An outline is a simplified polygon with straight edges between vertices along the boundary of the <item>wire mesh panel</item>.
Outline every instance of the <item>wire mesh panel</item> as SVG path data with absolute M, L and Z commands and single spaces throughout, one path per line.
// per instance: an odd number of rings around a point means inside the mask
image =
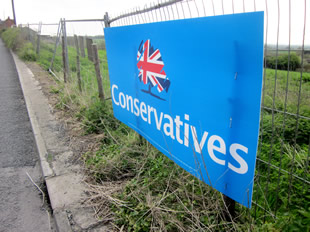
M 309 188 L 310 182 L 309 165 L 310 143 L 310 21 L 309 13 L 310 7 L 308 0 L 267 0 L 263 1 L 251 0 L 171 0 L 154 2 L 141 8 L 130 9 L 115 16 L 106 14 L 104 19 L 94 20 L 69 20 L 65 21 L 66 26 L 70 84 L 63 86 L 68 91 L 75 91 L 77 96 L 87 96 L 87 101 L 91 101 L 98 97 L 98 87 L 94 63 L 87 58 L 86 38 L 90 38 L 97 44 L 104 90 L 107 100 L 111 96 L 109 86 L 108 70 L 103 31 L 103 27 L 114 27 L 193 18 L 260 11 L 264 11 L 265 22 L 264 45 L 264 67 L 259 142 L 257 153 L 256 172 L 254 183 L 253 208 L 248 212 L 239 206 L 238 211 L 239 215 L 248 214 L 248 220 L 255 218 L 256 223 L 263 223 L 270 220 L 294 224 L 298 228 L 309 223 Z M 41 49 L 38 59 L 42 66 L 48 70 L 62 83 L 64 72 L 62 42 L 63 30 L 60 23 L 55 25 L 42 25 Z M 39 25 L 24 25 L 24 33 L 34 48 L 39 30 Z M 77 54 L 74 35 L 78 35 L 80 62 L 81 91 L 77 88 Z M 200 192 L 204 192 L 209 200 L 203 200 L 204 205 L 210 200 L 214 201 L 222 200 L 220 195 L 209 189 L 203 189 L 199 183 Z M 193 225 L 200 220 L 211 220 L 200 215 L 197 220 L 193 213 L 192 221 Z M 43 32 L 46 27 L 54 27 L 54 33 L 47 35 Z M 206 207 L 205 214 L 211 217 L 208 213 L 212 210 L 218 210 L 218 208 Z M 71 99 L 78 102 L 86 98 Z M 193 209 L 195 203 L 191 202 L 189 208 Z M 204 227 L 192 227 L 209 230 Z M 48 63 L 44 60 L 53 61 Z
M 299 218 L 299 223 L 305 223 L 308 214 L 306 213 L 309 209 L 309 192 L 310 176 L 309 172 L 310 124 L 310 37 L 307 33 L 310 29 L 310 21 L 308 16 L 309 5 L 306 0 L 296 1 L 287 0 L 283 1 L 259 1 L 229 0 L 215 1 L 211 0 L 181 1 L 174 0 L 165 2 L 159 1 L 144 7 L 130 10 L 108 20 L 108 26 L 124 26 L 190 18 L 261 11 L 265 11 L 265 28 L 264 63 L 260 132 L 257 161 L 254 189 L 254 206 L 251 210 L 251 214 L 257 218 L 260 223 L 270 219 L 279 219 L 276 215 L 281 215 L 281 220 L 290 220 L 289 216 L 285 217 L 287 211 L 291 211 L 293 215 Z
M 104 40 L 102 19 L 90 19 L 88 20 L 82 19 L 80 20 L 62 20 L 60 24 L 60 30 L 55 39 L 54 48 L 54 57 L 51 62 L 49 68 L 51 73 L 56 76 L 58 80 L 63 81 L 63 76 L 65 72 L 63 60 L 64 62 L 62 44 L 65 40 L 67 44 L 67 48 L 66 50 L 68 59 L 69 75 L 70 82 L 64 86 L 69 95 L 73 95 L 81 96 L 73 101 L 86 105 L 90 103 L 94 97 L 98 96 L 98 85 L 96 79 L 96 74 L 93 61 L 92 60 L 92 43 L 96 44 L 98 48 L 100 68 L 103 80 L 103 85 L 108 99 L 110 97 L 107 64 L 106 61 L 105 44 Z M 81 88 L 79 87 L 77 73 L 77 56 L 79 56 L 79 74 L 81 82 Z M 88 31 L 90 27 L 92 29 L 92 33 L 88 35 L 82 33 Z M 77 35 L 78 41 L 73 37 Z M 77 48 L 76 42 L 78 42 L 78 46 Z M 63 27 L 65 27 L 65 34 Z

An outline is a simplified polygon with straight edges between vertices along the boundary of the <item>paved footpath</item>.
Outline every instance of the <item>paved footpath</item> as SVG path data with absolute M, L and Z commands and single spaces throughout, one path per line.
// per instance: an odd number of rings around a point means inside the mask
M 41 232 L 50 231 L 50 224 L 48 214 L 42 206 L 42 196 L 38 190 L 30 180 L 27 173 L 33 180 L 38 185 L 43 182 L 39 159 L 34 137 L 25 104 L 23 95 L 14 61 L 10 52 L 4 45 L 0 38 L 0 232 L 8 231 L 17 232 L 21 231 L 26 232 Z

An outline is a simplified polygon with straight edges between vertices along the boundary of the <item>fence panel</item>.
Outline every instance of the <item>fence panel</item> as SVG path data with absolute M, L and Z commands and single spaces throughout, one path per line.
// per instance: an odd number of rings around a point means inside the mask
M 223 1 L 190 0 L 186 1 L 173 0 L 156 3 L 142 9 L 138 8 L 111 18 L 106 14 L 106 26 L 124 26 L 199 17 L 260 11 L 265 11 L 265 31 L 263 91 L 261 111 L 261 122 L 257 161 L 254 190 L 254 206 L 251 210 L 251 214 L 257 218 L 263 218 L 264 222 L 268 217 L 275 219 L 279 211 L 284 212 L 288 210 L 294 211 L 303 209 L 306 213 L 309 206 L 308 202 L 310 178 L 309 172 L 310 128 L 310 40 L 306 32 L 310 31 L 308 15 L 309 5 L 304 1 L 292 4 L 290 0 L 284 1 L 243 1 L 239 0 Z M 294 28 L 297 22 L 299 26 Z M 295 34 L 291 33 L 294 29 Z
M 264 65 L 259 144 L 257 152 L 256 173 L 254 183 L 253 208 L 248 212 L 243 208 L 239 209 L 240 213 L 250 213 L 260 224 L 267 220 L 277 219 L 279 214 L 284 215 L 286 211 L 294 212 L 301 217 L 307 213 L 309 208 L 309 187 L 310 183 L 309 164 L 310 142 L 310 28 L 309 5 L 306 0 L 294 1 L 289 0 L 281 1 L 267 0 L 263 1 L 225 0 L 220 1 L 206 0 L 171 0 L 164 2 L 157 2 L 144 7 L 131 10 L 110 18 L 109 13 L 105 14 L 104 19 L 84 20 L 66 20 L 70 76 L 76 81 L 76 49 L 73 35 L 78 33 L 81 55 L 80 60 L 81 68 L 80 72 L 82 91 L 78 91 L 80 95 L 92 97 L 98 96 L 98 89 L 94 64 L 85 57 L 84 39 L 86 34 L 76 32 L 82 27 L 80 23 L 89 23 L 89 28 L 96 28 L 124 26 L 200 17 L 261 11 L 265 11 Z M 39 56 L 44 57 L 54 57 L 51 65 L 42 63 L 60 82 L 63 71 L 61 55 L 61 34 L 57 30 L 58 23 L 50 25 L 42 23 L 41 47 Z M 86 43 L 88 53 L 93 50 L 88 48 L 93 43 L 97 44 L 99 51 L 100 70 L 102 74 L 105 97 L 109 99 L 110 95 L 104 37 L 102 30 L 100 36 L 86 35 L 94 41 Z M 34 47 L 39 24 L 30 24 L 25 27 L 25 35 Z M 44 29 L 48 26 L 55 26 L 55 35 L 44 35 Z M 75 86 L 78 82 L 73 82 Z

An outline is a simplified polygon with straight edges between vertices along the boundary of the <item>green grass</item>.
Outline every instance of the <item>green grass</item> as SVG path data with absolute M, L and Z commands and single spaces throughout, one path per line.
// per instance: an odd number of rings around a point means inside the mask
M 298 100 L 300 103 L 299 114 L 305 116 L 310 117 L 310 108 L 309 104 L 310 100 L 310 73 L 305 73 L 301 76 L 300 72 L 294 72 L 290 71 L 288 76 L 287 71 L 267 69 L 266 70 L 265 90 L 264 105 L 267 107 L 272 108 L 273 104 L 273 98 L 275 98 L 275 109 L 279 110 L 284 111 L 286 105 L 286 110 L 287 112 L 296 114 L 297 112 Z M 300 99 L 298 99 L 299 91 L 301 92 Z M 274 96 L 274 90 L 276 85 L 276 91 Z M 299 87 L 301 82 L 301 88 Z M 277 79 L 277 81 L 274 80 Z
M 19 57 L 24 60 L 29 61 L 36 61 L 37 57 L 36 53 L 35 53 L 33 45 L 29 42 L 28 43 L 25 39 L 26 36 L 22 33 L 22 29 L 20 28 L 10 28 L 1 33 L 1 37 L 8 48 L 9 48 L 18 53 Z
M 87 50 L 85 50 L 86 56 L 85 58 L 80 56 L 80 73 L 82 85 L 82 92 L 79 91 L 77 79 L 77 68 L 76 59 L 77 53 L 75 47 L 68 46 L 69 68 L 70 80 L 66 87 L 60 82 L 60 90 L 65 94 L 60 94 L 62 100 L 59 104 L 59 107 L 65 107 L 65 108 L 69 105 L 82 109 L 90 107 L 97 101 L 98 95 L 98 88 L 94 65 L 87 57 Z M 47 71 L 50 67 L 54 51 L 54 44 L 48 44 L 41 42 L 40 54 L 37 59 L 37 62 Z M 100 62 L 100 69 L 104 88 L 105 98 L 109 98 L 110 94 L 108 73 L 108 69 L 106 59 L 106 51 L 100 49 L 98 52 Z M 57 49 L 53 64 L 52 71 L 57 75 L 60 80 L 63 80 L 63 63 L 62 58 L 61 45 L 59 45 Z
M 110 191 L 108 187 L 104 188 L 104 194 L 97 192 L 90 192 L 98 211 L 99 216 L 111 212 L 115 219 L 114 223 L 126 231 L 250 231 L 308 231 L 310 223 L 309 185 L 305 184 L 296 177 L 290 178 L 290 172 L 299 177 L 310 180 L 308 168 L 310 121 L 304 118 L 298 118 L 298 132 L 296 136 L 297 118 L 293 115 L 285 115 L 280 111 L 285 111 L 292 114 L 297 114 L 299 100 L 299 112 L 302 116 L 310 117 L 310 73 L 304 73 L 301 78 L 300 72 L 290 72 L 288 76 L 286 71 L 265 70 L 265 77 L 264 106 L 270 108 L 274 107 L 277 111 L 262 109 L 262 131 L 258 156 L 263 162 L 257 160 L 256 176 L 253 200 L 273 214 L 277 213 L 276 219 L 260 208 L 254 206 L 250 212 L 240 205 L 236 209 L 238 217 L 233 223 L 223 220 L 223 214 L 224 208 L 221 194 L 209 187 L 186 172 L 157 150 L 145 140 L 140 138 L 138 134 L 114 118 L 111 100 L 101 102 L 98 98 L 97 84 L 93 64 L 86 58 L 81 58 L 82 94 L 78 90 L 76 78 L 76 50 L 72 47 L 68 47 L 70 67 L 70 82 L 66 84 L 61 81 L 57 81 L 57 85 L 51 88 L 51 92 L 59 96 L 58 107 L 72 113 L 83 126 L 85 134 L 96 133 L 102 135 L 100 150 L 84 154 L 82 158 L 90 175 L 99 187 L 107 182 L 122 186 Z M 37 58 L 37 62 L 46 70 L 49 68 L 54 48 L 54 44 L 46 44 L 42 41 L 40 54 Z M 99 55 L 101 62 L 101 72 L 103 77 L 106 96 L 110 95 L 106 54 L 105 50 L 100 50 Z M 62 64 L 61 47 L 59 47 L 56 54 L 53 71 L 62 79 Z M 6 40 L 19 37 L 17 31 L 11 31 L 6 35 Z M 282 169 L 270 168 L 264 162 L 270 163 Z M 11 46 L 19 46 L 12 44 L 7 44 Z M 298 101 L 299 91 L 301 96 Z
M 171 231 L 183 230 L 188 231 L 204 231 L 207 227 L 214 226 L 215 230 L 224 231 L 231 229 L 232 224 L 227 224 L 222 218 L 223 203 L 218 193 L 213 190 L 184 171 L 146 142 L 141 145 L 136 134 L 130 129 L 120 123 L 121 128 L 103 127 L 109 120 L 97 121 L 100 132 L 106 134 L 111 133 L 114 140 L 108 139 L 103 141 L 101 149 L 95 153 L 89 153 L 84 156 L 86 165 L 93 174 L 98 182 L 124 179 L 128 181 L 123 191 L 113 196 L 127 204 L 112 203 L 112 208 L 117 218 L 116 223 L 120 226 L 125 225 L 128 231 L 148 231 L 153 228 Z M 274 111 L 274 117 L 271 110 L 263 110 L 262 137 L 259 159 L 269 162 L 285 171 L 279 175 L 279 170 L 270 168 L 264 163 L 258 161 L 257 173 L 260 179 L 255 184 L 253 200 L 274 214 L 277 209 L 277 220 L 263 210 L 254 206 L 249 218 L 244 207 L 237 207 L 239 217 L 234 226 L 236 230 L 245 231 L 249 228 L 259 231 L 306 231 L 310 222 L 309 215 L 310 206 L 308 185 L 295 178 L 291 178 L 287 172 L 292 172 L 297 176 L 309 180 L 310 176 L 307 170 L 310 121 L 299 117 L 297 137 L 295 133 L 297 120 L 295 116 L 288 115 L 284 117 L 283 113 Z M 275 98 L 275 109 L 293 114 L 297 114 L 297 105 L 300 82 L 300 72 L 290 72 L 289 77 L 287 101 L 286 96 L 287 71 L 277 71 L 277 88 L 274 96 L 275 70 L 266 69 L 264 106 L 273 108 L 273 98 Z M 309 73 L 304 73 L 301 80 L 301 93 L 299 114 L 310 117 L 310 100 L 309 96 L 310 90 Z M 90 114 L 90 118 L 98 116 Z M 115 139 L 120 144 L 115 144 Z M 285 127 L 282 126 L 285 119 Z

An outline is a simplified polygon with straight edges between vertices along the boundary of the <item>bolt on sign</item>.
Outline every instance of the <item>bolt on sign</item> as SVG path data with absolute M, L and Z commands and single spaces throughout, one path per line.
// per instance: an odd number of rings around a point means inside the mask
M 180 166 L 193 175 L 219 191 L 243 205 L 250 208 L 251 204 L 258 138 L 263 68 L 263 42 L 264 16 L 263 12 L 248 13 L 180 20 L 110 28 L 105 28 L 105 34 L 113 107 L 115 117 L 142 135 L 160 151 Z

